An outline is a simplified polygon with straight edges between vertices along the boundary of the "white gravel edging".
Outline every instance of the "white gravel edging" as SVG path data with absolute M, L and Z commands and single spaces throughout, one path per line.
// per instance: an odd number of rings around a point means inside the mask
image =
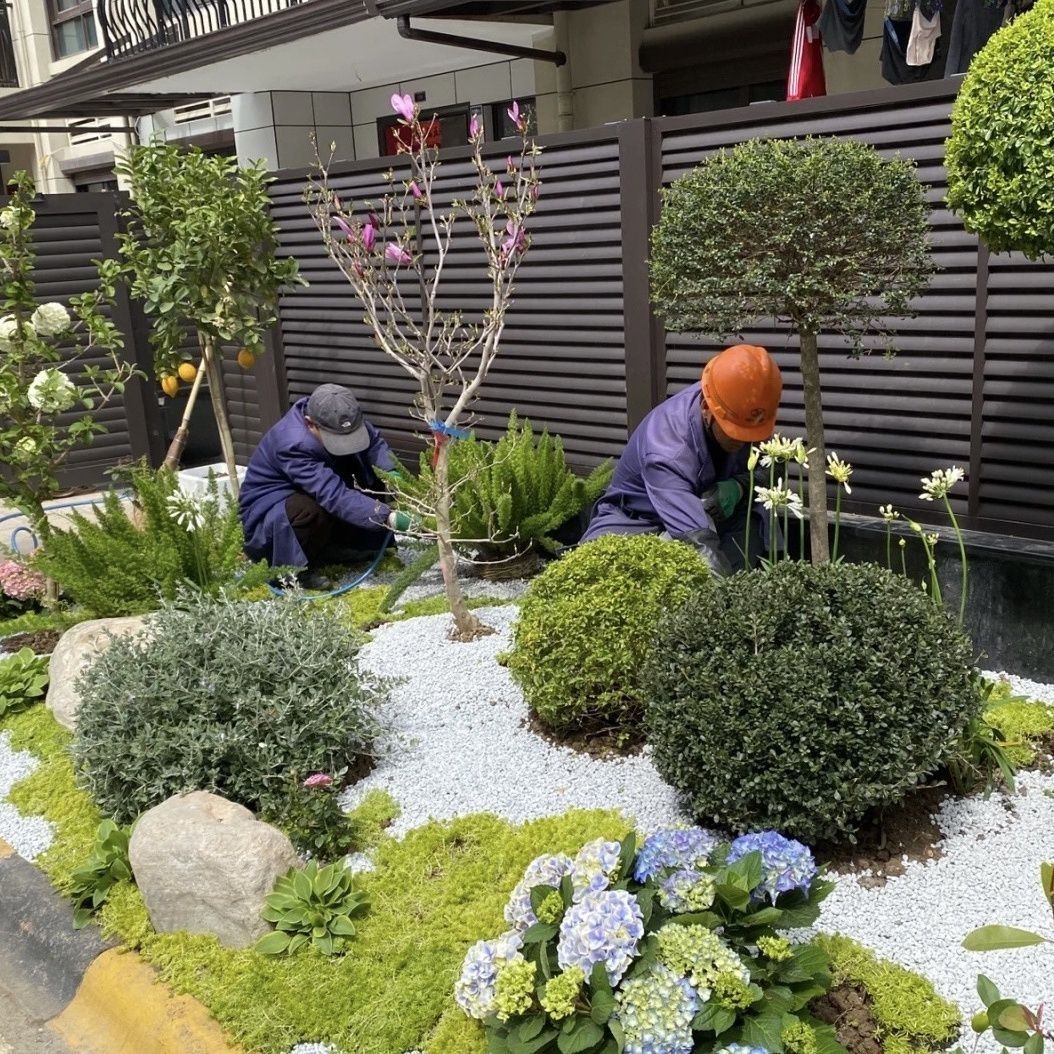
M 38 761 L 30 752 L 12 750 L 9 733 L 3 731 L 0 735 L 0 837 L 9 844 L 19 855 L 31 861 L 48 848 L 53 840 L 53 829 L 51 824 L 41 816 L 24 816 L 6 800 L 13 786 L 34 771 L 38 765 Z

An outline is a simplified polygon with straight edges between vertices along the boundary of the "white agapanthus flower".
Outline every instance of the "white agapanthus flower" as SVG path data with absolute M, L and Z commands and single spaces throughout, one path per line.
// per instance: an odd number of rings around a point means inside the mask
M 853 470 L 851 464 L 840 459 L 835 451 L 830 451 L 827 456 L 827 463 L 826 474 L 831 477 L 838 483 L 843 486 L 847 495 L 852 493 L 848 482 Z
M 919 496 L 922 500 L 932 501 L 945 498 L 951 489 L 965 478 L 965 471 L 959 467 L 953 467 L 948 469 L 938 469 L 933 471 L 930 476 L 920 479 L 924 490 Z
M 778 512 L 782 509 L 786 509 L 799 519 L 803 518 L 802 500 L 799 494 L 785 487 L 783 480 L 778 480 L 775 486 L 768 488 L 759 486 L 755 488 L 757 500 L 768 510 Z
M 204 524 L 204 512 L 200 503 L 192 497 L 181 492 L 176 492 L 169 497 L 167 502 L 170 513 L 177 524 L 185 530 L 189 532 L 199 529 Z
M 791 460 L 796 452 L 798 440 L 793 440 L 776 433 L 768 440 L 759 444 L 763 456 L 761 460 L 762 466 L 767 468 L 773 465 Z
M 881 518 L 889 523 L 900 517 L 900 513 L 894 509 L 891 503 L 884 506 L 879 505 L 879 511 Z
M 0 319 L 0 350 L 10 350 L 13 341 L 18 330 L 18 323 L 14 316 L 8 315 Z
M 39 337 L 56 337 L 64 333 L 70 328 L 71 321 L 68 311 L 63 305 L 57 302 L 50 302 L 39 306 L 31 317 L 31 323 Z
M 63 372 L 55 368 L 42 370 L 36 374 L 27 391 L 27 400 L 33 408 L 44 413 L 52 414 L 65 412 L 73 406 L 77 398 L 77 388 Z

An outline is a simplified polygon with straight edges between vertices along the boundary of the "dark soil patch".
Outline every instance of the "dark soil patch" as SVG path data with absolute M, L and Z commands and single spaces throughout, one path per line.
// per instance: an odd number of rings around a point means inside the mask
M 843 983 L 826 994 L 812 1001 L 809 1008 L 820 1022 L 834 1026 L 838 1040 L 850 1054 L 882 1054 L 883 1048 L 879 1035 L 879 1028 L 872 1011 L 872 999 L 862 987 Z
M 547 727 L 532 713 L 523 721 L 523 726 L 554 745 L 565 747 L 599 759 L 639 755 L 645 744 L 644 730 L 619 727 L 611 727 L 568 733 L 557 733 Z
M 48 655 L 52 653 L 61 635 L 61 631 L 47 630 L 19 633 L 4 638 L 0 643 L 3 650 L 10 652 L 15 652 L 24 647 L 30 647 L 37 655 Z
M 915 861 L 936 860 L 942 855 L 942 848 L 933 844 L 939 842 L 941 834 L 934 815 L 949 792 L 945 785 L 916 789 L 897 805 L 881 811 L 876 810 L 866 818 L 858 832 L 855 844 L 839 843 L 821 843 L 814 847 L 816 858 L 841 873 L 872 872 L 860 878 L 860 884 L 868 888 L 884 886 L 888 878 L 901 875 L 905 872 L 904 856 Z

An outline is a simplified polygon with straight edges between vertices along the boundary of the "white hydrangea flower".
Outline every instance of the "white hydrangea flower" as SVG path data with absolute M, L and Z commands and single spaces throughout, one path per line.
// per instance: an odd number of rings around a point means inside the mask
M 9 229 L 16 223 L 16 214 L 14 209 L 10 206 L 0 209 L 0 228 Z
M 37 452 L 37 443 L 32 437 L 26 436 L 19 440 L 15 447 L 15 453 L 25 458 L 29 458 Z
M 73 406 L 77 398 L 77 389 L 67 376 L 59 370 L 53 368 L 40 371 L 34 378 L 27 391 L 27 400 L 34 409 L 51 414 L 64 412 Z
M 10 350 L 13 341 L 17 333 L 18 327 L 17 321 L 14 316 L 8 315 L 0 319 L 0 350 Z
M 34 312 L 31 318 L 32 327 L 40 337 L 55 337 L 61 335 L 70 328 L 71 320 L 68 311 L 62 304 L 55 302 L 50 302 L 39 306 Z

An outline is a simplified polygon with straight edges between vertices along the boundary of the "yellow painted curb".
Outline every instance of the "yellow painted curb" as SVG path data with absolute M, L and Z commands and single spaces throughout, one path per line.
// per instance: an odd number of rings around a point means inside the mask
M 173 995 L 158 979 L 154 971 L 135 954 L 110 949 L 98 957 L 87 970 L 74 998 L 64 1011 L 49 1022 L 48 1027 L 61 1036 L 70 1050 L 90 1054 L 237 1054 L 238 1049 L 229 1044 L 218 1025 L 198 1002 L 190 997 Z
M 0 860 L 14 855 L 14 850 L 7 842 L 0 838 Z

